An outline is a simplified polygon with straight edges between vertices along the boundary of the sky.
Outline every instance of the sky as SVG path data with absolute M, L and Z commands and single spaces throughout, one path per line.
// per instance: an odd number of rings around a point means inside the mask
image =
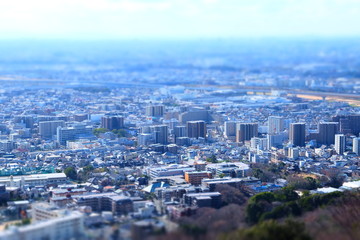
M 218 38 L 287 37 L 337 37 L 360 36 L 360 0 L 9 0 L 0 0 L 0 39 L 195 39 Z

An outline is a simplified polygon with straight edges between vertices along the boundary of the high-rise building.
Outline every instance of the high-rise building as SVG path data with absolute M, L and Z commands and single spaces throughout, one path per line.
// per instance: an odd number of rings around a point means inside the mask
M 353 138 L 353 149 L 352 151 L 356 153 L 358 155 L 360 155 L 360 139 L 358 136 L 357 138 Z
M 174 126 L 174 130 L 175 142 L 177 138 L 182 137 L 186 137 L 187 134 L 186 129 L 187 131 L 186 126 L 176 126 L 175 128 Z
M 57 134 L 57 128 L 59 127 L 63 127 L 65 126 L 65 122 L 61 120 L 56 120 L 58 121 L 49 121 L 39 122 L 39 133 L 42 138 L 46 139 L 50 139 Z
M 252 137 L 250 142 L 250 146 L 252 150 L 267 150 L 268 148 L 268 142 L 267 138 Z
M 319 144 L 329 145 L 334 144 L 335 136 L 335 135 L 338 131 L 338 125 L 340 125 L 336 122 L 323 122 L 318 124 L 318 135 L 317 139 L 316 139 Z
M 299 148 L 295 147 L 297 148 L 289 148 L 288 155 L 288 157 L 295 160 L 299 158 Z
M 268 133 L 271 134 L 276 134 L 281 133 L 284 129 L 284 121 L 283 117 L 277 116 L 270 116 L 268 119 Z
M 335 137 L 335 149 L 338 154 L 341 155 L 345 152 L 346 148 L 346 138 L 344 134 L 336 134 Z
M 236 136 L 236 122 L 234 121 L 228 121 L 224 123 L 224 133 L 226 138 L 235 140 Z
M 103 116 L 101 119 L 101 127 L 110 130 L 116 129 L 120 129 L 124 127 L 124 118 L 120 116 Z
M 160 117 L 164 115 L 164 113 L 165 107 L 162 105 L 148 105 L 150 106 L 146 106 L 146 115 L 149 116 L 156 117 Z
M 360 131 L 360 115 L 348 115 L 344 116 L 336 116 L 331 119 L 335 122 L 339 122 L 339 132 L 345 134 L 350 133 L 355 135 L 359 135 Z
M 305 123 L 291 123 L 290 126 L 289 137 L 290 143 L 296 146 L 301 146 L 299 147 L 305 146 L 305 127 L 306 129 Z
M 151 131 L 154 135 L 155 144 L 156 143 L 164 144 L 164 145 L 168 143 L 168 126 L 166 125 L 156 125 L 151 127 Z
M 251 140 L 252 137 L 257 137 L 258 135 L 258 124 L 256 123 L 239 123 L 237 124 L 236 135 L 236 142 L 242 142 Z
M 202 138 L 206 138 L 206 125 L 205 121 L 188 121 L 187 124 L 187 136 L 190 138 L 197 138 L 201 137 Z

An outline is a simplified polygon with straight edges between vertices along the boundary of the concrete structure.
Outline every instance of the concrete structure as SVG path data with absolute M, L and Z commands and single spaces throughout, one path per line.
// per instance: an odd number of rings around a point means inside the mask
M 337 154 L 342 155 L 346 150 L 346 138 L 344 134 L 336 134 L 335 137 L 335 149 L 337 153 Z
M 185 172 L 184 177 L 185 177 L 185 181 L 191 184 L 196 186 L 201 184 L 202 179 L 207 178 L 211 178 L 212 175 L 211 172 L 207 171 L 196 171 L 192 172 Z
M 65 122 L 61 120 L 56 120 L 58 121 L 51 121 L 39 122 L 39 133 L 42 138 L 47 139 L 52 139 L 57 133 L 57 128 L 59 127 L 63 127 L 65 126 Z
M 360 155 L 360 138 L 353 138 L 353 149 L 352 151 L 356 153 L 358 155 Z
M 101 127 L 109 130 L 120 129 L 124 127 L 124 118 L 120 116 L 103 116 L 101 119 Z
M 187 124 L 187 136 L 190 138 L 206 138 L 206 125 L 205 121 L 188 121 Z
M 318 124 L 318 132 L 317 143 L 321 144 L 328 145 L 334 144 L 335 138 L 335 134 L 337 134 L 339 125 L 337 122 L 323 122 Z
M 131 199 L 114 193 L 97 193 L 93 194 L 89 194 L 85 195 L 85 194 L 78 196 L 73 196 L 78 206 L 87 206 L 91 207 L 93 211 L 111 211 L 115 215 L 121 215 L 130 213 L 133 209 L 133 204 Z
M 160 117 L 164 115 L 165 107 L 162 105 L 148 105 L 150 106 L 146 106 L 146 115 L 149 116 L 156 117 Z
M 235 141 L 236 139 L 236 124 L 238 124 L 234 121 L 228 121 L 224 123 L 224 133 L 225 137 L 231 140 Z
M 73 211 L 71 212 L 64 212 L 61 214 L 55 213 L 51 214 L 51 210 L 43 209 L 40 215 L 40 210 L 35 208 L 38 216 L 42 215 L 43 216 L 36 219 L 35 223 L 29 225 L 17 227 L 11 227 L 7 230 L 0 233 L 0 240 L 34 240 L 39 239 L 54 240 L 58 240 L 81 239 L 84 235 L 84 229 L 83 216 L 81 213 Z
M 258 135 L 258 124 L 256 123 L 238 123 L 237 126 L 236 138 L 236 142 L 242 142 L 251 140 L 252 137 L 257 137 Z
M 0 185 L 5 185 L 11 187 L 21 187 L 27 185 L 33 186 L 46 185 L 54 185 L 63 184 L 67 182 L 67 178 L 65 174 L 63 173 L 49 173 L 48 174 L 44 174 L 22 175 L 18 175 L 6 177 L 0 177 Z
M 296 146 L 301 146 L 301 147 L 305 146 L 305 123 L 292 123 L 290 124 L 290 128 L 289 137 L 290 143 Z
M 276 134 L 281 133 L 284 129 L 284 121 L 283 117 L 277 116 L 270 116 L 268 119 L 268 133 L 271 134 Z
M 83 124 L 76 124 L 78 125 L 74 125 L 71 127 L 58 127 L 57 130 L 57 140 L 61 145 L 65 145 L 66 143 L 66 141 L 73 141 L 78 139 L 82 137 L 92 137 L 93 135 L 92 130 L 94 129 L 90 126 L 87 126 Z

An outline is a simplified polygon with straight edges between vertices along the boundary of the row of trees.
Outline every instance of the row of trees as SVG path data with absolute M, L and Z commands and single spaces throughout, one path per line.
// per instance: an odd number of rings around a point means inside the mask
M 321 206 L 325 206 L 329 204 L 335 200 L 343 196 L 344 192 L 334 192 L 326 194 L 314 194 L 312 195 L 306 194 L 300 198 L 291 188 L 287 187 L 279 191 L 275 192 L 266 192 L 258 194 L 254 196 L 249 199 L 248 204 L 246 208 L 246 219 L 249 224 L 254 224 L 265 220 L 274 219 L 278 219 L 286 217 L 295 216 L 299 216 L 304 213 L 315 209 Z
M 127 131 L 124 129 L 115 129 L 111 130 L 111 131 L 105 128 L 97 128 L 93 129 L 93 134 L 98 137 L 101 136 L 99 135 L 107 132 L 111 132 L 118 136 L 119 137 L 127 137 Z

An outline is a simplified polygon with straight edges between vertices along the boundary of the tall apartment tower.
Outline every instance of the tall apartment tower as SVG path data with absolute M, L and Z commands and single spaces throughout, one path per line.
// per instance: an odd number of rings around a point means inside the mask
M 124 127 L 124 118 L 120 116 L 103 116 L 101 119 L 101 127 L 110 130 L 116 129 L 120 129 Z
M 234 121 L 228 121 L 224 123 L 224 134 L 226 138 L 235 140 L 236 136 L 236 122 Z
M 339 133 L 338 132 L 338 125 L 340 125 L 336 122 L 323 122 L 318 124 L 318 131 L 319 131 L 318 135 L 317 142 L 321 144 L 328 145 L 334 144 L 335 138 L 335 134 Z
M 177 138 L 182 137 L 186 137 L 187 133 L 186 128 L 186 126 L 177 126 L 173 128 L 175 129 L 174 130 L 175 142 Z
M 358 136 L 357 138 L 353 138 L 353 150 L 351 151 L 355 152 L 359 157 L 360 153 L 360 139 Z
M 271 134 L 276 134 L 281 133 L 284 129 L 284 121 L 283 117 L 277 116 L 270 116 L 268 119 L 268 133 Z
M 239 123 L 237 124 L 236 135 L 236 142 L 242 142 L 251 140 L 252 137 L 257 137 L 258 135 L 258 124 L 256 123 Z
M 205 121 L 188 121 L 187 124 L 187 136 L 190 138 L 197 138 L 201 137 L 202 138 L 206 138 L 206 125 Z
M 164 115 L 164 113 L 165 107 L 162 105 L 148 105 L 150 106 L 146 106 L 146 115 L 149 116 L 156 117 L 160 117 Z
M 294 144 L 293 145 L 302 147 L 305 146 L 305 132 L 306 126 L 305 128 L 305 123 L 291 123 L 290 126 L 289 137 L 290 143 Z
M 360 115 L 346 115 L 344 116 L 336 116 L 332 118 L 333 121 L 338 122 L 339 122 L 339 132 L 345 134 L 350 133 L 355 135 L 359 135 L 360 131 Z
M 57 133 L 57 128 L 59 127 L 63 127 L 65 126 L 65 122 L 61 120 L 56 120 L 58 121 L 49 121 L 39 122 L 39 133 L 42 139 L 50 139 L 54 137 Z
M 335 149 L 337 153 L 337 154 L 341 155 L 345 152 L 346 148 L 346 138 L 344 134 L 336 134 L 335 137 Z
M 168 143 L 168 126 L 166 125 L 156 125 L 151 127 L 151 131 L 154 135 L 154 137 L 155 143 L 159 143 L 164 145 Z

